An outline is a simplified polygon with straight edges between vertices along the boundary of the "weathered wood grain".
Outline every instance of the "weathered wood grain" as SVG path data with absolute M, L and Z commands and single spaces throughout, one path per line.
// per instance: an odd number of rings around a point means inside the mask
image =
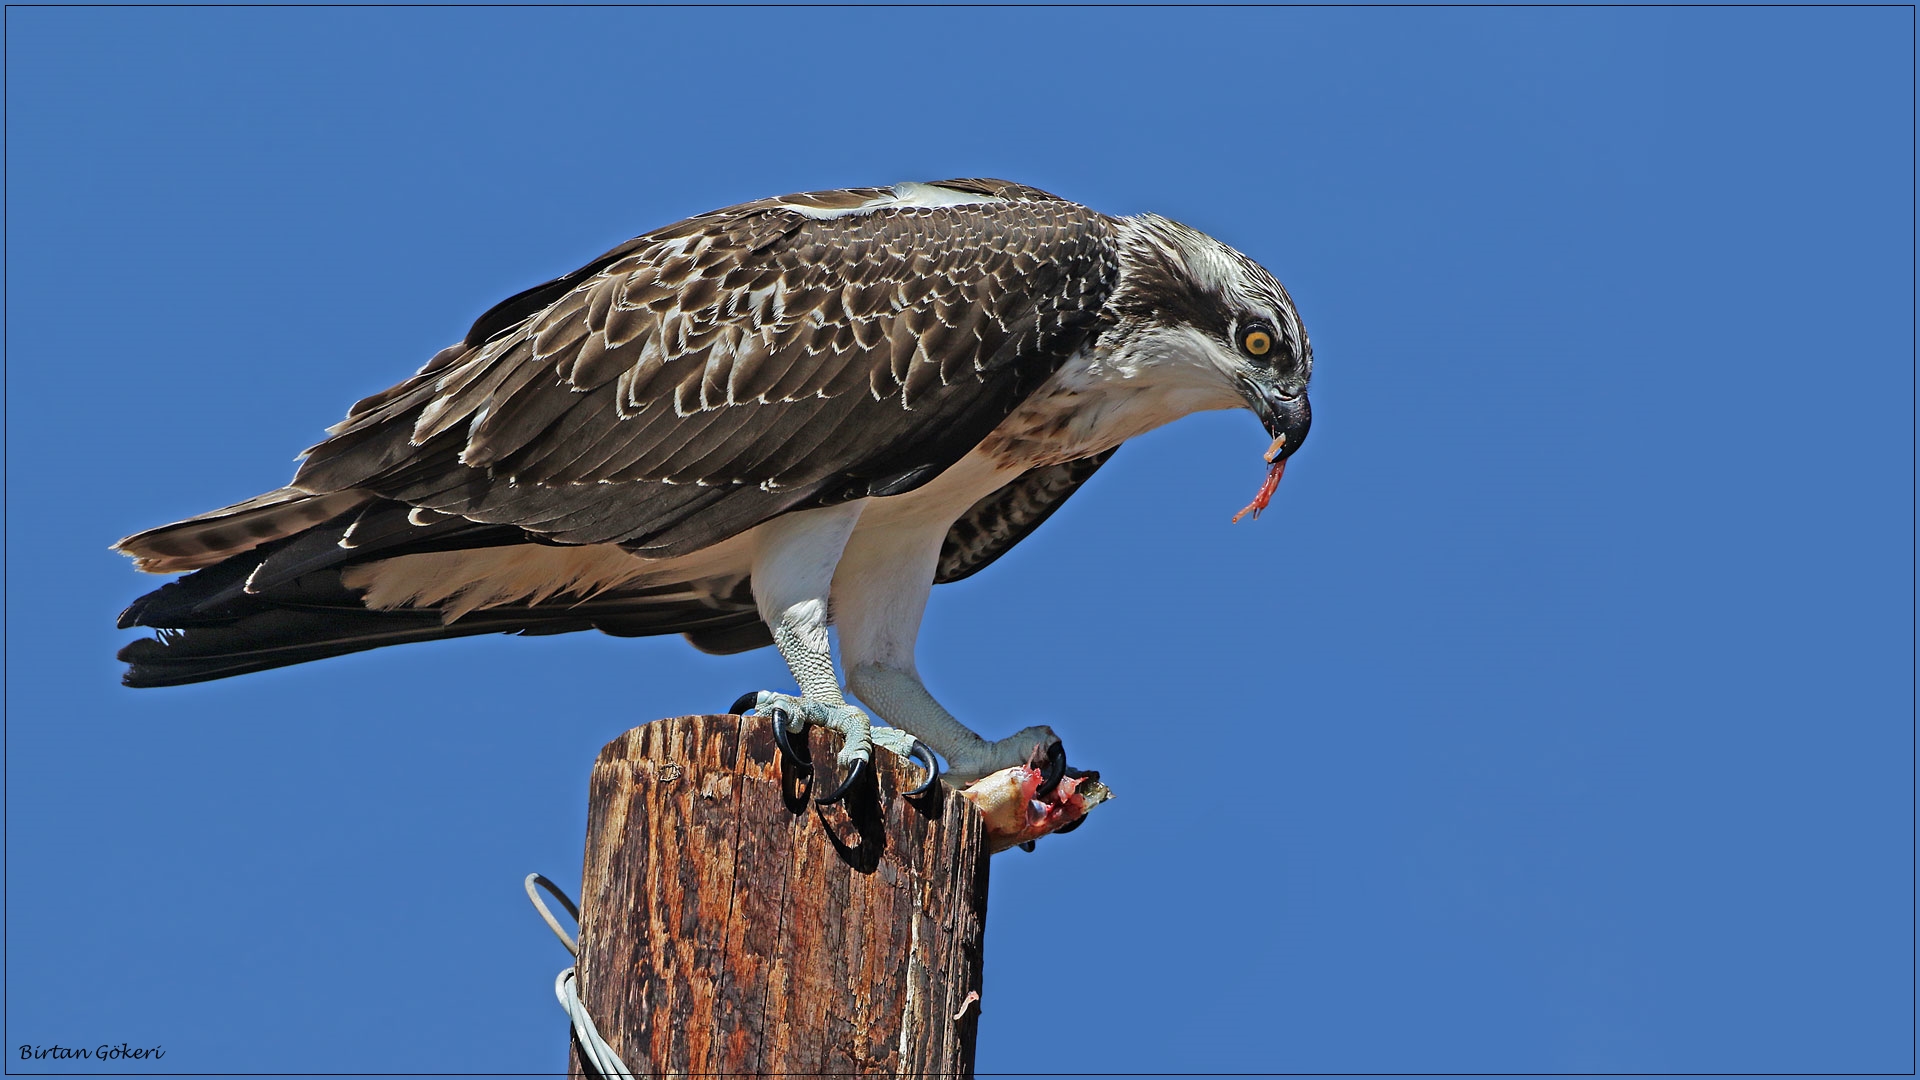
M 898 794 L 917 782 L 918 770 L 876 751 L 878 800 L 871 789 L 823 811 L 800 798 L 793 778 L 784 778 L 769 720 L 716 714 L 663 720 L 627 732 L 603 748 L 591 775 L 578 968 L 581 996 L 603 1035 L 637 1073 L 657 1076 L 855 1074 L 904 1077 L 972 1075 L 978 1006 L 961 1007 L 980 986 L 988 873 L 985 829 L 976 810 L 947 786 L 910 801 Z M 830 764 L 839 737 L 815 728 L 810 745 L 814 761 Z M 585 1076 L 576 1050 L 571 1075 Z

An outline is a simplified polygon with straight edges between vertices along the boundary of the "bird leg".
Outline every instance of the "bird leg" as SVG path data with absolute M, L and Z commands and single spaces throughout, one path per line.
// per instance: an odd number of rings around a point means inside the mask
M 995 742 L 983 739 L 940 705 L 924 687 L 914 663 L 915 644 L 950 519 L 935 517 L 886 529 L 870 529 L 853 536 L 845 546 L 831 589 L 849 690 L 887 723 L 925 743 L 946 760 L 951 781 L 964 784 L 1005 768 L 1028 763 L 1037 747 L 1046 755 L 1044 794 L 1051 791 L 1065 770 L 1065 755 L 1059 739 L 1045 726 L 1031 726 Z
M 753 589 L 761 614 L 801 691 L 799 696 L 763 691 L 744 696 L 735 704 L 735 712 L 751 710 L 773 717 L 790 734 L 802 733 L 808 724 L 819 724 L 840 732 L 845 737 L 836 761 L 845 772 L 845 779 L 818 802 L 829 804 L 842 799 L 870 770 L 871 747 L 876 742 L 899 755 L 916 757 L 930 766 L 928 782 L 909 794 L 926 790 L 935 776 L 931 753 L 902 731 L 876 739 L 867 714 L 846 702 L 836 676 L 829 643 L 829 590 L 834 570 L 863 505 L 863 500 L 827 508 L 790 514 L 767 523 L 759 530 L 752 574 Z
M 999 770 L 1028 763 L 1038 748 L 1044 756 L 1042 796 L 1050 792 L 1066 772 L 1066 755 L 1060 739 L 1045 725 L 1032 725 L 1000 740 L 989 741 L 972 731 L 940 705 L 913 670 L 869 664 L 849 664 L 847 685 L 858 697 L 897 729 L 911 732 L 947 760 L 949 780 L 963 785 Z
M 841 783 L 818 801 L 823 805 L 837 802 L 847 794 L 869 770 L 873 731 L 866 713 L 846 702 L 835 676 L 828 642 L 824 600 L 799 603 L 782 612 L 772 624 L 773 639 L 800 686 L 801 696 L 764 691 L 744 696 L 735 705 L 736 711 L 750 711 L 769 716 L 789 734 L 801 734 L 813 723 L 840 732 L 844 739 L 836 761 L 845 772 Z

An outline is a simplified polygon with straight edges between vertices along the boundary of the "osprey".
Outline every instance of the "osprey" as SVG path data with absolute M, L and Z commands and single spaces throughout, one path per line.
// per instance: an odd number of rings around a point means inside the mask
M 929 747 L 964 781 L 1045 755 L 1051 784 L 1066 766 L 1059 740 L 1041 725 L 989 742 L 946 712 L 915 673 L 915 641 L 931 585 L 965 578 L 993 562 L 1053 513 L 1125 440 L 1197 410 L 1249 407 L 1274 438 L 1274 474 L 1308 433 L 1311 347 L 1286 290 L 1262 267 L 1214 239 L 1160 216 L 1110 217 L 1028 186 L 984 178 L 788 195 L 705 213 L 624 243 L 577 270 L 500 302 L 410 379 L 357 403 L 306 456 L 289 486 L 118 542 L 144 572 L 189 574 L 133 602 L 118 625 L 160 628 L 120 651 L 127 686 L 154 687 L 213 679 L 393 644 L 496 632 L 543 634 L 592 629 L 623 636 L 679 633 L 709 653 L 777 646 L 800 693 L 756 692 L 735 705 L 772 714 L 781 740 L 813 723 L 842 732 L 840 797 L 864 771 L 874 743 L 937 771 Z M 846 701 L 829 652 L 829 623 L 838 627 L 847 688 L 890 728 Z

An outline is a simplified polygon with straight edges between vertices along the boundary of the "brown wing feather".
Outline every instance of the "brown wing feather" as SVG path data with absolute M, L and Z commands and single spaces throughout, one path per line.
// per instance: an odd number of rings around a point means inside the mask
M 809 193 L 704 214 L 622 245 L 581 270 L 503 302 L 477 322 L 465 345 L 442 353 L 415 379 L 366 400 L 310 455 L 294 484 L 311 492 L 355 488 L 479 521 L 518 525 L 564 543 L 620 541 L 648 554 L 673 554 L 711 544 L 786 509 L 911 488 L 958 460 L 1098 329 L 1099 302 L 1116 276 L 1107 218 L 1043 192 L 999 181 L 963 180 L 941 186 L 1008 201 L 945 207 L 888 208 L 830 218 L 801 213 L 846 211 L 887 195 L 886 188 Z
M 1116 452 L 1111 449 L 1098 454 L 1057 465 L 1034 468 L 977 502 L 953 524 L 944 540 L 935 578 L 935 584 L 961 580 L 985 568 L 1036 529 Z

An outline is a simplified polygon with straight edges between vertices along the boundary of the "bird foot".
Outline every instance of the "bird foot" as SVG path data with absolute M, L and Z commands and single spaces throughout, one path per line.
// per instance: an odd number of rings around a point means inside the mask
M 1049 793 L 1066 773 L 1067 763 L 1063 743 L 1046 725 L 1035 725 L 993 742 L 979 741 L 971 747 L 948 755 L 948 782 L 964 786 L 990 774 L 1012 767 L 1033 765 L 1041 770 L 1044 784 L 1041 794 Z
M 808 724 L 824 726 L 841 733 L 845 739 L 835 761 L 845 772 L 843 781 L 828 794 L 815 800 L 821 805 L 830 805 L 843 799 L 863 777 L 870 774 L 871 747 L 876 744 L 899 756 L 919 762 L 928 775 L 922 785 L 904 793 L 911 798 L 930 789 L 939 776 L 938 763 L 929 749 L 906 733 L 890 728 L 874 729 L 864 711 L 844 703 L 832 704 L 775 692 L 761 691 L 745 694 L 732 705 L 734 714 L 758 713 L 773 719 L 776 740 L 783 755 L 810 781 L 814 770 L 803 741 L 797 745 L 788 736 L 804 732 Z
M 870 729 L 870 737 L 874 744 L 888 750 L 897 756 L 919 763 L 926 775 L 920 785 L 903 793 L 907 798 L 916 797 L 932 789 L 941 776 L 937 759 L 931 749 L 904 730 L 891 727 L 875 727 Z

